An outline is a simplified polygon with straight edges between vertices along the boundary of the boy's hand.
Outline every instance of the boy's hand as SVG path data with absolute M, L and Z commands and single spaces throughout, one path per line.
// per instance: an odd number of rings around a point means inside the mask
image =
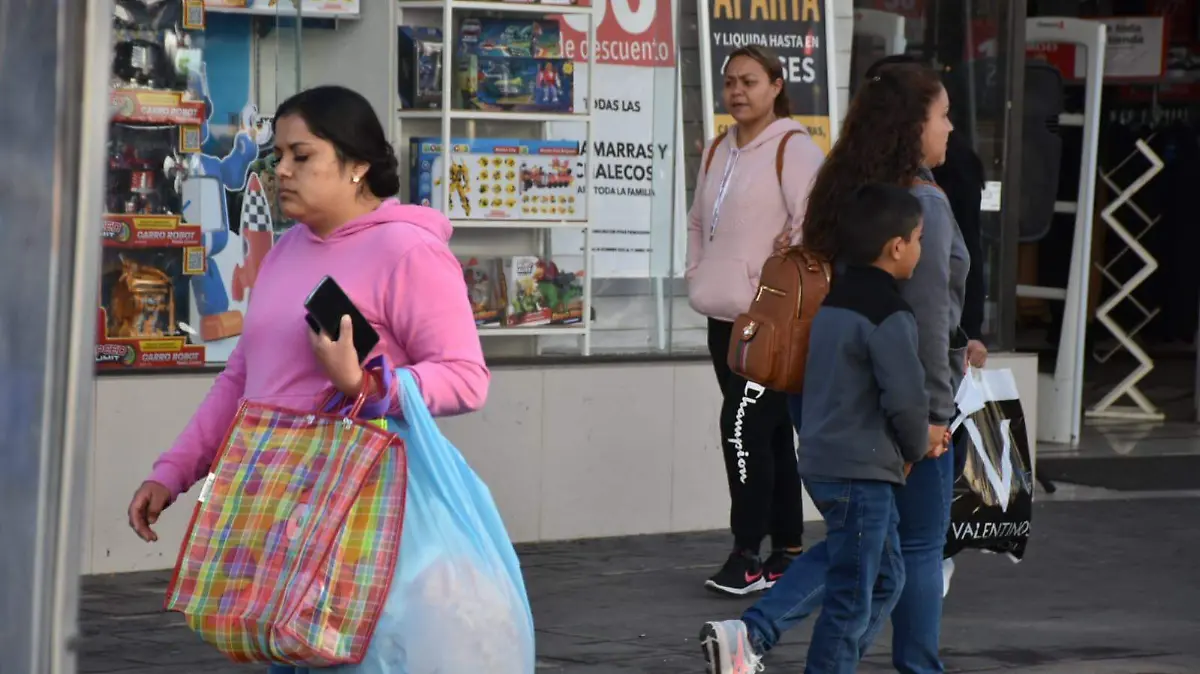
M 935 459 L 941 456 L 948 450 L 949 440 L 949 433 L 946 426 L 938 425 L 930 425 L 928 434 L 929 450 L 925 458 Z
M 906 478 L 908 477 L 912 469 L 913 464 L 906 462 L 903 467 L 903 473 Z

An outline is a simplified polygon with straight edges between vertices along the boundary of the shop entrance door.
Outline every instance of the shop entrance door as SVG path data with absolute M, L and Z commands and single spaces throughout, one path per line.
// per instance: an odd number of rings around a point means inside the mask
M 64 674 L 74 672 L 78 591 L 91 426 L 94 319 L 102 185 L 96 173 L 103 164 L 106 126 L 110 2 L 0 0 L 0 164 L 0 367 L 0 542 L 0 668 L 5 672 Z
M 978 221 L 959 223 L 975 232 L 978 245 L 972 252 L 972 306 L 964 318 L 964 327 L 993 351 L 1010 350 L 1014 347 L 1016 262 L 1021 196 L 1019 187 L 1021 120 L 1025 57 L 1024 38 L 1025 0 L 855 0 L 855 33 L 852 46 L 851 95 L 861 82 L 862 74 L 877 58 L 902 52 L 940 69 L 950 97 L 955 133 L 965 137 L 981 163 L 982 179 L 985 187 Z

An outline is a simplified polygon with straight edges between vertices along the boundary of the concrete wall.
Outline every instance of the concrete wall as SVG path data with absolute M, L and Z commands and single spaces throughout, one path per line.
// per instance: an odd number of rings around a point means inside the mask
M 441 421 L 442 430 L 489 485 L 516 542 L 716 529 L 727 526 L 728 503 L 717 423 L 720 398 L 707 362 L 678 363 L 580 366 L 549 368 L 502 368 L 495 371 L 488 406 L 480 413 Z M 203 374 L 100 378 L 98 382 L 85 573 L 105 573 L 172 567 L 194 500 L 194 494 L 181 498 L 158 524 L 160 543 L 145 545 L 127 528 L 127 502 L 160 452 L 169 447 L 211 385 L 212 377 Z M 990 365 L 1014 369 L 1028 414 L 1036 415 L 1036 356 L 996 354 Z M 1030 420 L 1031 438 L 1036 436 L 1036 416 Z

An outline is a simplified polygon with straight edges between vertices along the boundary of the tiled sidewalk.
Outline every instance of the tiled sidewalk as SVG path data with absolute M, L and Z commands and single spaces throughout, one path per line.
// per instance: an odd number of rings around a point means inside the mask
M 1200 591 L 1195 560 L 1200 558 L 1200 537 L 1195 533 L 1200 514 L 1200 499 L 1158 499 L 1044 503 L 1037 507 L 1035 537 L 1026 560 L 1017 566 L 1000 557 L 968 553 L 961 557 L 947 605 L 943 641 L 948 670 L 955 672 L 1016 671 L 1033 674 L 1176 674 L 1200 672 Z M 698 673 L 704 670 L 695 636 L 703 619 L 735 616 L 746 603 L 706 594 L 701 585 L 706 572 L 725 555 L 727 542 L 721 534 L 646 537 L 528 546 L 521 551 L 538 630 L 539 670 L 549 673 Z M 256 671 L 228 664 L 190 634 L 177 617 L 159 613 L 166 574 L 156 573 L 86 579 L 82 617 L 85 636 L 80 672 L 91 674 L 196 674 Z M 800 672 L 809 628 L 803 625 L 768 659 L 768 672 Z M 889 672 L 886 632 L 861 672 Z

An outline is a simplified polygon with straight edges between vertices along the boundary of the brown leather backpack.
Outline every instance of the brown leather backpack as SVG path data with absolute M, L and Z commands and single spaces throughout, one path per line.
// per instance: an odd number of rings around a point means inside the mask
M 789 247 L 773 253 L 763 266 L 757 291 L 749 309 L 735 319 L 728 360 L 732 372 L 769 389 L 786 393 L 800 393 L 802 389 L 812 321 L 829 290 L 831 271 L 829 263 L 816 254 L 801 247 Z
M 774 252 L 763 265 L 756 294 L 750 308 L 735 319 L 728 357 L 730 369 L 744 378 L 776 391 L 799 394 L 802 388 L 812 320 L 828 292 L 831 279 L 831 268 L 828 262 L 812 252 L 792 245 L 790 223 L 785 223 Z M 797 132 L 792 130 L 781 140 L 776 159 L 776 170 L 781 186 L 785 145 L 792 134 Z M 724 134 L 713 143 L 705 163 L 705 173 L 711 163 L 714 150 Z

